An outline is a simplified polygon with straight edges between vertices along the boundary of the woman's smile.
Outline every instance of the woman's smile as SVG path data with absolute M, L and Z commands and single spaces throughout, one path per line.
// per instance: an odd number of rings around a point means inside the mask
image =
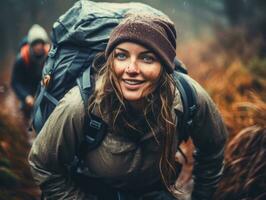
M 131 90 L 138 89 L 140 87 L 142 87 L 142 84 L 146 82 L 145 81 L 134 79 L 122 79 L 122 83 L 126 85 L 124 86 L 128 88 L 129 89 L 133 89 Z

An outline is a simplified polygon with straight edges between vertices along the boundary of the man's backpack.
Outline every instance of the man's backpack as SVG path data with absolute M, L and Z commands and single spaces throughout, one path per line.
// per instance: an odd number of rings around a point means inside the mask
M 92 71 L 92 63 L 97 53 L 104 51 L 108 41 L 110 32 L 128 13 L 151 12 L 159 16 L 165 15 L 163 13 L 147 5 L 140 3 L 98 3 L 90 1 L 79 1 L 55 22 L 52 31 L 52 47 L 49 52 L 47 60 L 43 70 L 43 81 L 37 94 L 33 116 L 33 127 L 38 134 L 45 122 L 60 100 L 73 86 L 78 85 L 81 93 L 85 108 L 87 107 L 89 97 L 92 92 L 94 86 Z M 189 138 L 186 134 L 193 123 L 192 118 L 195 112 L 196 102 L 193 89 L 186 79 L 186 71 L 176 59 L 176 66 L 177 70 L 173 73 L 181 95 L 184 109 L 183 119 L 180 125 L 180 131 L 182 140 Z M 102 120 L 92 115 L 86 115 L 84 127 L 84 132 L 85 138 L 82 152 L 86 152 L 88 149 L 92 149 L 98 146 L 103 138 L 105 133 L 106 126 Z

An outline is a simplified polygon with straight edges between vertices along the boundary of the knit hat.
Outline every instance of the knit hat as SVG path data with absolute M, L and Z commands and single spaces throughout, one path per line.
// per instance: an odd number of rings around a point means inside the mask
M 170 19 L 165 16 L 157 16 L 153 15 L 141 14 L 134 15 L 132 14 L 125 18 L 112 32 L 108 43 L 105 52 L 106 59 L 116 47 L 118 45 L 124 42 L 132 42 L 137 43 L 145 47 L 153 52 L 162 61 L 162 65 L 167 68 L 166 69 L 168 73 L 172 73 L 174 69 L 174 59 L 176 55 L 176 31 L 173 23 Z
M 49 41 L 48 35 L 47 34 L 43 27 L 39 26 L 41 25 L 35 24 L 30 28 L 30 29 L 28 33 L 28 43 L 31 45 L 37 41 L 42 41 L 40 42 L 48 43 Z

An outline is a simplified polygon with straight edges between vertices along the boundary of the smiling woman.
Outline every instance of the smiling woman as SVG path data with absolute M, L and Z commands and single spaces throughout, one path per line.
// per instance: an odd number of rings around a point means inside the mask
M 98 66 L 95 57 L 95 68 L 101 68 L 96 77 L 94 90 L 90 96 L 88 108 L 85 112 L 80 92 L 77 86 L 72 88 L 63 98 L 50 116 L 33 144 L 29 158 L 34 176 L 41 187 L 45 199 L 65 199 L 130 200 L 167 200 L 176 199 L 173 187 L 180 171 L 181 165 L 175 161 L 175 156 L 181 141 L 179 135 L 180 122 L 183 115 L 182 99 L 180 93 L 175 84 L 174 75 L 181 76 L 175 69 L 174 61 L 176 54 L 176 32 L 173 22 L 167 17 L 142 14 L 130 14 L 113 30 L 104 53 L 105 57 L 103 65 Z M 209 96 L 194 80 L 184 75 L 187 81 L 195 91 L 198 106 L 194 121 L 195 125 L 189 134 L 196 147 L 194 175 L 194 187 L 191 195 L 193 200 L 211 199 L 222 174 L 223 164 L 223 152 L 227 134 L 226 129 L 219 113 Z M 105 136 L 97 148 L 85 152 L 82 168 L 78 168 L 79 174 L 72 172 L 70 167 L 78 154 L 83 141 L 85 117 L 86 112 L 101 119 L 107 127 L 105 131 Z
M 136 103 L 140 101 L 146 96 L 150 93 L 155 90 L 156 86 L 156 82 L 158 81 L 162 67 L 156 56 L 145 48 L 140 45 L 132 43 L 126 42 L 126 43 L 119 44 L 115 50 L 113 69 L 117 79 L 117 86 L 125 99 L 130 102 L 133 107 L 135 102 Z

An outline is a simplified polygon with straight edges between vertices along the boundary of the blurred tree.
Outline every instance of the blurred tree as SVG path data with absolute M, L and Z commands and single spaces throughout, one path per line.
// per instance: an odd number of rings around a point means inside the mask
M 266 56 L 266 11 L 265 13 L 266 7 L 266 1 L 262 0 L 224 0 L 225 8 L 226 13 L 232 26 L 234 27 L 238 26 L 243 27 L 246 31 L 246 35 L 248 40 L 253 41 L 258 39 L 258 38 L 262 39 L 261 45 L 258 53 L 262 56 Z

